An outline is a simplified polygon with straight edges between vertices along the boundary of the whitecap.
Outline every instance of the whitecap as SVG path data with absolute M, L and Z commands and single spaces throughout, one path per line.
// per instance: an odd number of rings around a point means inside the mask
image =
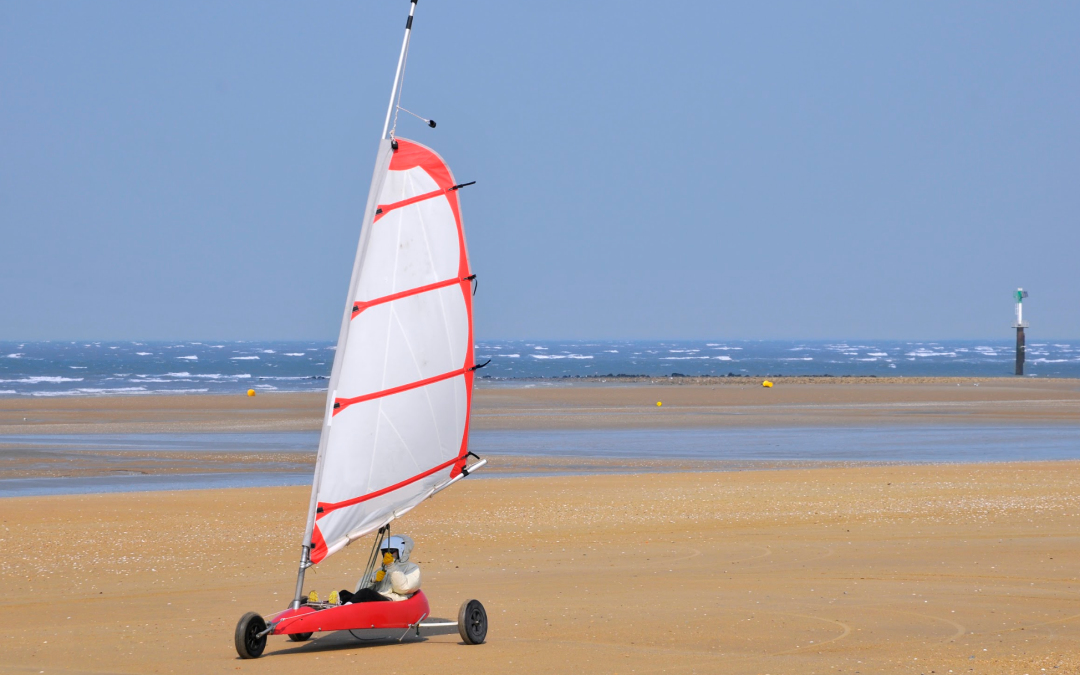
M 703 356 L 680 356 L 678 357 L 660 357 L 659 361 L 660 360 L 708 360 L 713 357 Z
M 496 356 L 508 358 L 520 358 L 520 354 L 515 353 L 513 354 L 502 354 L 496 355 Z
M 306 354 L 304 353 L 286 353 L 282 354 L 285 356 L 296 357 L 303 356 Z
M 230 360 L 260 360 L 260 356 L 240 356 L 238 357 L 230 357 Z
M 69 366 L 70 369 L 87 369 L 87 367 L 85 366 Z
M 59 376 L 31 376 L 18 379 L 0 379 L 0 382 L 17 383 L 29 384 L 50 383 L 76 382 L 80 382 L 85 379 L 81 377 L 75 378 L 70 378 Z
M 268 354 L 272 354 L 276 353 L 276 351 L 271 349 L 263 349 L 265 350 L 260 350 L 262 354 L 263 353 Z
M 153 353 L 149 352 L 136 352 L 136 355 L 142 356 L 153 355 Z
M 5 356 L 5 358 L 16 359 L 22 358 L 25 354 L 23 353 L 10 353 Z
M 37 397 L 81 396 L 96 395 L 139 395 L 151 393 L 144 387 L 125 387 L 121 388 L 79 388 L 62 391 L 44 392 L 31 392 L 30 395 Z
M 945 352 L 933 351 L 921 348 L 905 354 L 908 356 L 913 357 L 928 357 L 941 356 L 956 357 L 956 352 Z
M 177 359 L 182 360 L 198 360 L 198 357 L 194 355 L 189 355 L 191 356 L 186 356 L 176 357 Z
M 619 353 L 619 351 L 617 350 L 604 350 L 605 353 Z
M 884 352 L 869 352 L 868 351 L 867 356 L 876 357 L 883 357 L 888 356 L 888 353 Z
M 721 356 L 717 356 L 711 357 L 715 360 L 727 361 L 731 361 L 733 359 L 729 356 L 725 355 L 719 355 Z
M 777 360 L 784 361 L 810 361 L 814 360 L 813 357 L 789 357 L 787 358 L 782 358 Z

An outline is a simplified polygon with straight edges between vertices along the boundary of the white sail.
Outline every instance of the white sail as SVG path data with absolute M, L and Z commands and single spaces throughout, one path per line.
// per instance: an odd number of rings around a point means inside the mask
M 336 353 L 313 488 L 314 525 L 309 524 L 312 563 L 316 563 L 410 509 L 460 472 L 465 465 L 473 377 L 472 288 L 457 191 L 451 171 L 436 153 L 417 143 L 398 138 L 396 151 L 388 139 L 381 142 L 351 284 L 349 302 Z

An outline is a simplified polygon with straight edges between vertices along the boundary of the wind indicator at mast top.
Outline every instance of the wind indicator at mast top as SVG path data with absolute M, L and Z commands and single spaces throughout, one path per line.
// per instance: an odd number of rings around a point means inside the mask
M 1029 294 L 1021 288 L 1018 288 L 1014 295 L 1016 303 L 1016 319 L 1014 326 L 1017 332 L 1016 337 L 1016 348 L 1015 375 L 1022 376 L 1023 372 L 1025 357 L 1025 328 L 1029 325 L 1023 321 L 1022 308 L 1023 298 L 1027 298 Z

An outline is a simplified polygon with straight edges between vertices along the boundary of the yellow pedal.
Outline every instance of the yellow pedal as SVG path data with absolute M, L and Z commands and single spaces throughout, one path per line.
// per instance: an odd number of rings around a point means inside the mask
M 309 593 L 308 598 L 308 603 L 316 603 L 320 600 L 317 592 L 313 590 Z
M 328 595 L 328 600 L 329 604 L 334 605 L 339 605 L 339 599 L 337 591 L 333 591 Z

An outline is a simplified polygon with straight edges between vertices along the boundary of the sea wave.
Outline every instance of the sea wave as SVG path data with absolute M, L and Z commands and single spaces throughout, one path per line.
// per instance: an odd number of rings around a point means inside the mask
M 230 357 L 230 360 L 260 360 L 260 356 L 240 356 L 238 357 Z
M 17 359 L 21 358 L 26 354 L 22 353 L 10 353 L 5 356 L 5 358 L 13 359 Z
M 31 376 L 29 377 L 14 379 L 0 379 L 0 382 L 9 383 L 34 384 L 49 383 L 80 382 L 85 379 L 81 377 L 77 378 L 70 378 L 59 376 Z
M 190 355 L 188 356 L 184 356 L 176 357 L 177 359 L 182 360 L 190 360 L 197 361 L 199 356 L 195 355 Z
M 30 392 L 30 396 L 41 397 L 78 396 L 107 395 L 140 395 L 152 393 L 144 387 L 123 387 L 121 388 L 79 388 L 61 391 L 35 392 Z
M 242 374 L 222 374 L 218 373 L 200 374 L 195 374 L 186 371 L 182 372 L 171 372 L 164 374 L 169 377 L 180 378 L 194 378 L 220 380 L 239 379 L 247 379 L 252 376 L 246 373 Z M 136 377 L 153 377 L 150 375 L 143 375 L 141 374 Z
M 554 354 L 550 355 L 544 354 L 530 354 L 531 358 L 546 360 L 573 359 L 577 360 L 590 359 L 595 358 L 591 355 L 569 354 L 564 355 L 560 354 Z
M 136 352 L 136 355 L 142 356 L 153 355 L 153 353 L 149 352 Z
M 286 353 L 282 354 L 285 356 L 290 356 L 294 357 L 303 356 L 306 354 L 302 352 L 298 353 Z

